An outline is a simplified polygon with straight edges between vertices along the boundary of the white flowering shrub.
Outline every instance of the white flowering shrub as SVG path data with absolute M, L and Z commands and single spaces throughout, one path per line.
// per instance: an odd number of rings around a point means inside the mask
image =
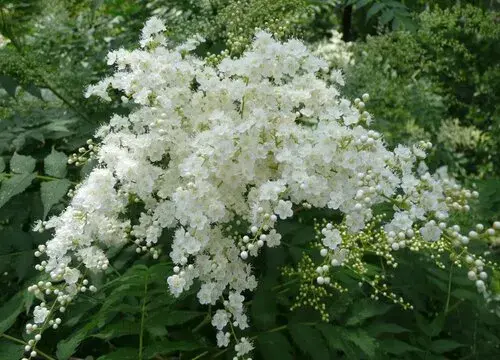
M 202 39 L 195 38 L 172 48 L 163 34 L 166 26 L 154 17 L 145 24 L 138 51 L 117 50 L 108 54 L 108 65 L 115 65 L 115 74 L 88 88 L 87 96 L 96 95 L 108 101 L 110 91 L 122 93 L 123 101 L 135 103 L 135 110 L 128 116 L 115 115 L 95 133 L 100 145 L 89 142 L 89 150 L 99 164 L 72 193 L 71 203 L 61 214 L 37 225 L 37 230 L 51 229 L 53 237 L 35 253 L 43 258 L 37 268 L 51 277 L 28 288 L 42 301 L 35 308 L 33 322 L 25 327 L 32 337 L 26 351 L 33 358 L 42 332 L 49 327 L 57 328 L 61 322 L 60 315 L 79 293 L 99 290 L 88 280 L 89 274 L 107 270 L 109 266 L 106 250 L 133 243 L 138 254 L 150 254 L 154 259 L 160 256 L 159 239 L 167 229 L 173 233 L 170 255 L 174 273 L 166 279 L 172 295 L 179 296 L 198 282 L 202 285 L 196 295 L 200 303 L 218 307 L 210 321 L 217 330 L 217 344 L 223 348 L 235 341 L 236 359 L 248 359 L 253 346 L 250 338 L 237 336 L 235 329 L 245 330 L 251 324 L 245 312 L 245 298 L 258 284 L 252 269 L 252 258 L 257 257 L 264 247 L 280 247 L 281 236 L 275 225 L 302 210 L 328 208 L 339 212 L 343 218 L 342 224 L 325 224 L 320 252 L 328 265 L 341 266 L 354 243 L 343 244 L 344 234 L 361 234 L 374 217 L 374 207 L 383 203 L 393 204 L 395 214 L 384 222 L 383 237 L 362 238 L 385 252 L 409 245 L 415 236 L 429 243 L 452 241 L 453 246 L 461 246 L 476 237 L 493 235 L 500 225 L 464 235 L 446 222 L 452 213 L 469 211 L 468 199 L 477 195 L 461 187 L 443 171 L 431 175 L 423 165 L 416 171 L 418 159 L 424 159 L 430 144 L 422 142 L 410 148 L 399 146 L 393 151 L 385 147 L 382 134 L 367 128 L 372 118 L 363 109 L 367 94 L 353 103 L 341 97 L 338 87 L 326 83 L 320 74 L 328 70 L 327 62 L 313 55 L 298 39 L 279 43 L 267 32 L 259 31 L 249 49 L 238 59 L 226 58 L 214 66 L 191 53 Z M 316 280 L 319 287 L 331 281 L 319 275 Z M 132 216 L 131 205 L 142 208 L 139 216 Z M 84 162 L 84 155 L 75 155 L 69 162 Z M 479 290 L 487 295 L 488 291 L 484 282 L 477 284 Z M 483 270 L 477 267 L 478 276 L 484 280 Z

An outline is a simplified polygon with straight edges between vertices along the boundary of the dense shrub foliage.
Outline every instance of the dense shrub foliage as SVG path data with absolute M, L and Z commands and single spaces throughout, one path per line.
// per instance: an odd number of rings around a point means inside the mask
M 80 1 L 0 1 L 0 303 L 0 359 L 307 359 L 402 359 L 496 358 L 500 350 L 500 321 L 498 261 L 500 198 L 498 151 L 499 25 L 494 3 L 482 0 L 461 7 L 453 1 L 396 1 L 226 0 Z

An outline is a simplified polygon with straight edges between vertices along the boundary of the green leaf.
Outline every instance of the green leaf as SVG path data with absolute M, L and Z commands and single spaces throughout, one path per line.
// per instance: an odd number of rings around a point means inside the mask
M 180 325 L 184 324 L 193 319 L 205 315 L 205 312 L 187 311 L 173 311 L 169 309 L 164 309 L 166 310 L 156 313 L 154 317 L 152 317 L 148 320 L 148 324 L 157 325 L 171 326 Z
M 196 342 L 184 341 L 174 341 L 164 340 L 160 343 L 149 346 L 145 348 L 144 353 L 145 358 L 149 359 L 156 358 L 160 355 L 165 355 L 173 352 L 184 351 L 191 351 L 196 350 L 202 348 L 202 346 Z
M 452 351 L 452 350 L 465 346 L 465 345 L 452 340 L 442 339 L 438 340 L 436 340 L 432 342 L 431 346 L 431 350 L 436 353 L 440 354 Z
M 108 341 L 115 338 L 128 335 L 134 335 L 139 334 L 139 328 L 136 322 L 132 321 L 122 320 L 124 321 L 119 321 L 112 324 L 106 325 L 99 333 L 91 335 L 93 337 Z
M 0 339 L 0 350 L 1 358 L 4 359 L 20 359 L 23 357 L 24 349 L 22 345 L 8 341 L 4 339 Z
M 16 80 L 9 76 L 4 75 L 0 75 L 0 84 L 11 97 L 15 97 L 18 84 Z
M 0 173 L 1 173 L 5 170 L 6 166 L 5 162 L 3 158 L 4 157 L 0 157 Z
M 263 333 L 258 336 L 258 348 L 262 355 L 263 359 L 268 360 L 292 360 L 294 359 L 291 354 L 292 352 L 292 348 L 287 338 L 282 334 L 278 332 L 269 332 L 267 333 Z
M 377 302 L 368 300 L 361 301 L 355 302 L 351 310 L 351 315 L 347 320 L 345 324 L 351 326 L 360 324 L 366 320 L 373 317 L 383 314 L 390 310 L 391 306 Z
M 15 322 L 18 315 L 23 311 L 24 305 L 23 296 L 24 296 L 23 292 L 18 293 L 6 302 L 0 309 L 0 333 L 3 333 L 11 327 Z
M 267 329 L 274 326 L 276 322 L 276 318 L 277 314 L 275 294 L 273 294 L 270 290 L 266 289 L 260 284 L 257 290 L 253 299 L 251 309 L 252 319 L 258 329 Z
M 98 357 L 97 360 L 137 360 L 138 356 L 138 352 L 137 348 L 120 348 L 115 351 L 111 353 Z
M 24 89 L 32 95 L 42 100 L 43 100 L 42 94 L 40 88 L 39 88 L 32 83 L 28 83 L 30 84 L 23 86 Z
M 400 355 L 409 352 L 422 352 L 422 350 L 418 348 L 397 339 L 381 339 L 379 342 L 381 348 L 384 352 L 396 355 Z
M 21 174 L 28 173 L 32 172 L 35 168 L 36 162 L 36 160 L 30 156 L 26 156 L 18 154 L 19 153 L 15 152 L 12 157 L 10 161 L 10 166 L 11 172 Z
M 366 16 L 367 20 L 368 20 L 383 9 L 385 6 L 385 4 L 383 3 L 376 3 L 368 10 Z
M 325 344 L 319 331 L 313 327 L 302 324 L 295 324 L 288 327 L 288 328 L 294 342 L 301 351 L 305 354 L 309 355 L 313 359 L 321 360 L 326 359 L 329 357 L 328 349 Z
M 22 192 L 29 187 L 31 183 L 36 177 L 36 173 L 29 174 L 29 173 L 15 175 L 1 183 L 0 192 L 0 208 L 4 206 L 12 197 Z
M 367 332 L 362 329 L 356 329 L 354 330 L 346 331 L 344 337 L 353 343 L 363 351 L 369 358 L 374 358 L 377 347 L 376 339 L 370 336 Z
M 376 336 L 383 333 L 398 334 L 397 333 L 409 332 L 410 330 L 400 326 L 396 324 L 388 323 L 374 323 L 376 324 L 372 324 L 367 327 L 367 332 L 375 336 Z
M 53 147 L 51 153 L 45 158 L 44 163 L 44 172 L 48 175 L 60 178 L 65 178 L 67 170 L 67 165 L 68 157 L 64 153 L 56 151 Z
M 70 180 L 64 179 L 45 182 L 41 183 L 41 199 L 43 204 L 44 212 L 43 218 L 45 218 L 53 206 L 61 201 L 66 194 L 71 184 Z
M 379 19 L 380 24 L 383 25 L 384 25 L 390 22 L 394 17 L 394 13 L 391 9 L 387 9 L 383 11 Z
M 96 319 L 91 322 L 86 324 L 85 326 L 69 336 L 67 339 L 61 341 L 57 344 L 57 348 L 56 355 L 59 360 L 66 360 L 72 355 L 73 355 L 77 348 L 83 340 L 87 337 L 89 333 L 96 325 Z

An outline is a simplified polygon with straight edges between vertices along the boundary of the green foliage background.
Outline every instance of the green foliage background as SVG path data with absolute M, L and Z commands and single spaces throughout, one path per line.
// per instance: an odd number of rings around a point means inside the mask
M 22 355 L 23 329 L 32 299 L 24 289 L 41 276 L 34 270 L 34 249 L 48 237 L 30 230 L 33 222 L 61 211 L 67 202 L 66 192 L 89 172 L 93 164 L 77 167 L 67 164 L 67 156 L 75 152 L 112 113 L 126 113 L 131 110 L 116 97 L 107 105 L 82 96 L 85 87 L 109 73 L 104 60 L 109 49 L 134 48 L 145 19 L 155 14 L 167 20 L 169 37 L 178 42 L 197 32 L 208 39 L 198 53 L 216 61 L 222 56 L 239 56 L 251 40 L 255 28 L 268 28 L 279 38 L 298 36 L 314 43 L 328 37 L 328 31 L 335 27 L 354 40 L 355 65 L 346 70 L 346 94 L 353 99 L 368 91 L 372 99 L 366 105 L 390 144 L 430 138 L 437 147 L 428 163 L 433 168 L 445 164 L 469 186 L 477 186 L 482 195 L 475 218 L 461 219 L 463 225 L 492 220 L 500 214 L 499 106 L 500 82 L 500 24 L 494 1 L 474 1 L 472 6 L 455 6 L 455 1 L 428 2 L 424 1 L 220 0 L 156 0 L 144 2 L 112 0 L 28 0 L 16 1 L 0 0 L 0 335 L 0 360 L 20 359 Z M 289 310 L 298 291 L 298 282 L 282 277 L 282 266 L 296 265 L 305 254 L 312 254 L 308 243 L 314 239 L 313 219 L 336 215 L 317 211 L 281 224 L 285 245 L 278 249 L 267 249 L 255 264 L 260 286 L 248 303 L 252 326 L 249 336 L 256 342 L 255 359 L 493 359 L 500 355 L 500 314 L 486 304 L 459 269 L 440 270 L 422 258 L 405 256 L 396 274 L 381 268 L 378 259 L 368 259 L 375 272 L 385 273 L 392 289 L 416 307 L 408 312 L 382 300 L 374 301 L 347 268 L 339 273 L 339 281 L 350 290 L 346 293 L 334 293 L 325 304 L 331 320 L 323 323 L 318 314 L 309 309 Z M 136 257 L 133 248 L 113 249 L 109 254 L 112 266 L 105 277 L 93 279 L 100 289 L 94 296 L 81 296 L 69 310 L 60 330 L 45 333 L 39 358 L 64 360 L 69 359 L 232 359 L 232 351 L 215 348 L 210 309 L 198 305 L 195 288 L 176 301 L 169 294 L 165 279 L 171 268 L 166 255 L 155 262 Z M 490 251 L 499 259 L 496 244 L 477 244 L 478 251 Z M 164 254 L 169 252 L 170 233 L 163 234 Z M 498 275 L 491 284 L 500 291 Z

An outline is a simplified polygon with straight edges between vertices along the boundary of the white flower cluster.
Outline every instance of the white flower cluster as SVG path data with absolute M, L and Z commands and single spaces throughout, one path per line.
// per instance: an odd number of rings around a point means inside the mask
M 363 110 L 368 94 L 352 103 L 340 97 L 338 89 L 326 83 L 317 73 L 328 70 L 327 62 L 313 55 L 298 39 L 280 43 L 265 31 L 258 32 L 252 45 L 239 59 L 226 58 L 216 67 L 190 53 L 201 39 L 196 38 L 176 47 L 168 47 L 162 33 L 164 26 L 155 17 L 146 24 L 141 41 L 142 49 L 132 51 L 120 50 L 108 54 L 108 64 L 117 66 L 114 75 L 89 88 L 87 94 L 109 99 L 107 92 L 111 87 L 138 106 L 129 116 L 115 116 L 96 133 L 101 140 L 96 156 L 100 164 L 75 191 L 70 205 L 60 216 L 51 218 L 43 227 L 55 230 L 53 238 L 40 248 L 38 255 L 48 257 L 37 267 L 50 275 L 52 283 L 30 288 L 41 297 L 55 294 L 59 303 L 51 312 L 64 311 L 64 306 L 79 292 L 91 290 L 81 270 L 96 271 L 106 270 L 108 266 L 105 249 L 132 241 L 140 254 L 146 252 L 158 257 L 155 247 L 164 229 L 173 229 L 174 235 L 170 256 L 176 267 L 167 282 L 172 294 L 177 296 L 192 286 L 195 280 L 202 282 L 197 297 L 201 304 L 222 304 L 211 321 L 218 331 L 217 342 L 221 347 L 229 344 L 228 326 L 244 329 L 249 326 L 244 309 L 245 291 L 256 289 L 257 282 L 248 259 L 257 256 L 263 246 L 279 246 L 281 237 L 274 227 L 279 219 L 292 218 L 295 206 L 337 209 L 343 213 L 349 230 L 356 233 L 372 216 L 372 205 L 399 199 L 407 206 L 387 226 L 388 231 L 405 232 L 414 221 L 428 222 L 422 229 L 432 241 L 438 232 L 430 219 L 447 217 L 450 205 L 446 200 L 449 187 L 444 180 L 426 173 L 418 176 L 412 172 L 417 158 L 425 157 L 425 143 L 411 149 L 400 146 L 393 152 L 386 148 L 380 134 L 363 126 L 371 117 Z M 127 219 L 129 201 L 140 202 L 144 209 L 139 219 Z M 248 340 L 241 337 L 236 348 L 238 359 L 253 349 Z M 340 240 L 339 234 L 329 230 L 327 247 L 334 249 Z M 39 308 L 34 317 L 44 323 L 51 317 Z
M 345 42 L 342 38 L 342 34 L 336 30 L 331 30 L 331 38 L 327 41 L 319 42 L 314 52 L 315 55 L 320 57 L 324 59 L 328 62 L 331 67 L 344 69 L 355 64 L 354 55 L 351 49 L 353 44 L 354 43 L 349 42 Z

